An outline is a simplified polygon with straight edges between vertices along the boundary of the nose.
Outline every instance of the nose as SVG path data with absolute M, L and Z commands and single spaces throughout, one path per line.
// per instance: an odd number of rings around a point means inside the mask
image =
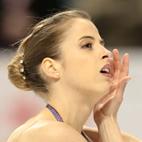
M 111 54 L 112 54 L 111 51 L 110 51 L 106 49 L 104 55 L 103 53 L 102 59 L 109 58 L 110 58 Z

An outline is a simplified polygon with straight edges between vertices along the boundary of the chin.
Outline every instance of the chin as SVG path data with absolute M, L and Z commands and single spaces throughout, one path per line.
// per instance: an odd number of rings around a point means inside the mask
M 108 82 L 103 85 L 105 86 L 102 86 L 102 90 L 105 94 L 109 93 L 110 89 L 110 82 Z
M 110 86 L 104 88 L 103 87 L 101 88 L 99 93 L 101 97 L 102 97 L 109 93 L 110 89 Z
M 110 90 L 110 86 L 106 88 L 104 92 L 106 94 L 108 94 Z
M 103 97 L 109 93 L 109 89 L 102 91 L 98 93 L 97 97 L 98 99 L 97 98 L 98 101 L 103 98 Z

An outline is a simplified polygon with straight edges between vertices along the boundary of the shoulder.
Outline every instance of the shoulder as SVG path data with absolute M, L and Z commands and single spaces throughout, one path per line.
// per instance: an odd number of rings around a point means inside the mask
M 65 141 L 72 142 L 77 142 L 75 141 L 82 142 L 86 142 L 83 136 L 78 132 L 70 126 L 64 123 L 55 121 L 40 121 L 40 122 L 34 125 L 25 131 L 21 136 L 18 142 L 26 142 L 24 141 L 33 142 L 54 142 L 67 142 Z

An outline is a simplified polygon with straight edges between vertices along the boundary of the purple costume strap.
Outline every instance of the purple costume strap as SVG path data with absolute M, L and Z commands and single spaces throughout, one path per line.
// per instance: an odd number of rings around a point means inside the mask
M 46 107 L 50 110 L 56 119 L 58 121 L 63 122 L 63 121 L 59 114 L 52 106 L 48 104 Z
M 63 122 L 63 120 L 59 114 L 52 106 L 48 104 L 46 107 L 50 110 L 56 119 L 58 121 Z M 81 133 L 83 136 L 87 141 L 88 142 L 90 142 L 86 136 L 83 131 Z

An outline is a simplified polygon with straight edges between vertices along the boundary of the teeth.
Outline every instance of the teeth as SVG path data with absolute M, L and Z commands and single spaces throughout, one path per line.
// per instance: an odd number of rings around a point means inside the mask
M 107 69 L 104 69 L 101 71 L 109 73 L 110 72 L 109 69 L 105 68 Z

